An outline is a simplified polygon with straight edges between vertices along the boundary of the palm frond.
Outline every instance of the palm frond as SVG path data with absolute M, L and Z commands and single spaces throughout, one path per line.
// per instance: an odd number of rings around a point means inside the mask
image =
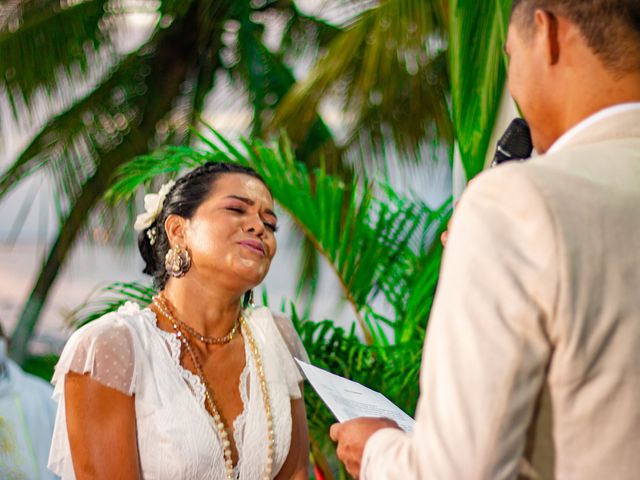
M 266 133 L 264 126 L 272 117 L 275 106 L 279 104 L 284 96 L 296 81 L 290 67 L 285 62 L 283 56 L 284 48 L 279 53 L 275 53 L 265 46 L 263 39 L 264 26 L 254 21 L 252 10 L 246 6 L 239 13 L 240 26 L 236 43 L 238 62 L 232 67 L 231 72 L 240 78 L 245 85 L 253 108 L 252 136 L 262 136 Z M 318 151 L 321 147 L 325 153 L 337 151 L 331 132 L 316 112 L 311 112 L 310 126 L 306 136 L 298 145 L 296 156 L 309 165 L 317 166 Z M 332 161 L 328 165 L 331 174 L 344 170 L 336 155 L 324 155 Z M 306 19 L 310 23 L 312 19 Z
M 78 328 L 99 318 L 110 312 L 116 311 L 122 305 L 127 302 L 132 302 L 140 304 L 143 307 L 150 304 L 153 296 L 156 292 L 152 287 L 139 282 L 116 282 L 105 287 L 98 291 L 97 295 L 81 305 L 73 309 L 67 316 L 67 323 L 74 328 Z
M 245 142 L 241 151 L 212 129 L 217 142 L 201 136 L 208 149 L 169 147 L 151 156 L 140 157 L 120 168 L 116 173 L 114 185 L 106 196 L 112 203 L 132 198 L 139 186 L 149 182 L 156 174 L 168 174 L 209 161 L 223 160 L 251 166 L 265 179 L 278 203 L 283 207 L 318 251 L 328 259 L 341 283 L 345 297 L 349 300 L 360 320 L 360 325 L 371 342 L 376 337 L 385 344 L 386 340 L 379 335 L 379 329 L 369 327 L 361 313 L 382 291 L 391 299 L 390 290 L 401 290 L 406 283 L 397 267 L 407 261 L 407 255 L 412 255 L 410 247 L 416 235 L 432 219 L 423 211 L 424 206 L 401 200 L 396 196 L 388 196 L 379 201 L 375 197 L 376 188 L 365 180 L 361 181 L 354 177 L 349 183 L 329 175 L 322 168 L 310 172 L 305 165 L 295 160 L 291 147 L 286 141 L 280 145 L 268 146 L 261 141 Z
M 149 68 L 148 61 L 134 53 L 120 63 L 106 79 L 86 96 L 75 103 L 67 110 L 54 118 L 37 134 L 27 147 L 7 170 L 0 176 L 0 199 L 23 179 L 43 167 L 47 167 L 55 177 L 58 192 L 68 198 L 73 198 L 84 180 L 95 171 L 100 152 L 107 150 L 118 144 L 130 129 L 130 125 L 137 115 L 132 105 L 146 90 L 144 72 Z
M 444 50 L 443 16 L 438 3 L 415 0 L 387 0 L 361 14 L 356 21 L 333 39 L 324 57 L 320 59 L 306 79 L 297 83 L 278 106 L 271 128 L 284 128 L 295 144 L 304 138 L 310 126 L 310 112 L 316 111 L 329 94 L 333 94 L 343 102 L 342 117 L 352 119 L 339 127 L 351 132 L 345 144 L 350 145 L 363 135 L 371 137 L 376 148 L 382 151 L 387 143 L 393 143 L 400 152 L 413 152 L 421 142 L 436 139 L 451 142 L 452 132 L 447 103 L 448 82 Z
M 326 47 L 341 30 L 340 28 L 314 16 L 307 15 L 303 13 L 294 5 L 291 16 L 287 22 L 283 35 L 281 50 L 287 52 L 291 55 L 298 57 L 305 55 L 310 47 L 321 49 Z
M 112 152 L 121 152 L 122 157 L 114 160 L 118 164 L 147 149 L 156 134 L 156 122 L 172 112 L 174 101 L 180 96 L 179 87 L 191 66 L 193 46 L 176 41 L 176 37 L 187 43 L 194 39 L 184 33 L 190 28 L 181 19 L 166 29 L 157 31 L 148 44 L 120 61 L 105 80 L 67 110 L 54 118 L 38 133 L 28 146 L 0 178 L 0 198 L 27 176 L 45 166 L 55 180 L 57 196 L 63 200 L 63 205 L 70 206 L 83 187 L 84 182 L 95 173 L 106 156 Z M 148 130 L 147 134 L 141 137 L 140 132 Z M 174 59 L 179 53 L 179 60 Z
M 467 178 L 470 179 L 483 169 L 485 158 L 500 102 L 506 75 L 505 56 L 503 50 L 511 0 L 493 0 L 487 1 L 464 0 L 449 3 L 449 56 L 454 128 Z
M 106 0 L 96 0 L 70 3 L 52 2 L 27 2 L 40 4 L 37 10 L 31 5 L 19 10 L 4 28 L 0 28 L 0 71 L 4 73 L 0 81 L 9 95 L 19 92 L 25 105 L 29 105 L 31 97 L 40 86 L 50 91 L 58 87 L 59 70 L 69 76 L 86 73 L 91 63 L 91 58 L 96 56 L 102 45 L 111 47 L 105 27 L 107 21 Z

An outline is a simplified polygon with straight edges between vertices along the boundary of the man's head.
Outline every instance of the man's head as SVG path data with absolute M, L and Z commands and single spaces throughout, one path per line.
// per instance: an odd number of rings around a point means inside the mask
M 562 133 L 589 115 L 605 107 L 627 101 L 640 101 L 640 13 L 640 0 L 513 0 L 513 5 L 506 50 L 510 58 L 509 81 L 511 92 L 531 126 L 535 147 L 540 152 L 546 151 Z

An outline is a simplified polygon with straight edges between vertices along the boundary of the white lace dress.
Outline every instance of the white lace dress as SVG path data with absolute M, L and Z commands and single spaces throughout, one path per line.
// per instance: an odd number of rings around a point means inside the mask
M 141 309 L 137 304 L 127 303 L 119 309 L 83 327 L 73 334 L 66 345 L 56 368 L 52 382 L 55 387 L 53 398 L 59 402 L 48 467 L 64 480 L 75 478 L 70 453 L 66 424 L 64 396 L 64 377 L 67 372 L 88 373 L 100 383 L 135 397 L 138 448 L 142 477 L 146 479 L 194 479 L 213 480 L 226 478 L 222 447 L 217 431 L 205 407 L 204 387 L 198 378 L 180 365 L 180 343 L 175 335 L 157 327 L 155 314 L 148 308 Z M 292 426 L 290 400 L 302 397 L 299 386 L 302 378 L 292 356 L 306 359 L 306 353 L 290 321 L 286 317 L 274 316 L 267 308 L 256 308 L 245 317 L 262 358 L 272 411 L 275 437 L 273 476 L 278 473 L 288 455 Z M 246 365 L 241 375 L 240 384 L 243 411 L 234 422 L 234 437 L 239 455 L 239 462 L 235 469 L 236 480 L 249 480 L 261 478 L 267 461 L 266 418 L 255 364 L 247 342 L 245 342 Z

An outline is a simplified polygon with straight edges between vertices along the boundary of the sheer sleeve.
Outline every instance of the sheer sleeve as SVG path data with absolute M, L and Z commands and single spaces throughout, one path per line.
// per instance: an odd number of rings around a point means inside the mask
M 137 364 L 134 353 L 134 341 L 130 327 L 127 323 L 125 316 L 120 314 L 124 307 L 118 312 L 111 313 L 81 328 L 72 335 L 65 346 L 52 378 L 54 389 L 53 397 L 58 403 L 56 418 L 47 467 L 64 480 L 75 478 L 66 426 L 66 417 L 64 391 L 65 377 L 68 372 L 87 374 L 95 381 L 128 395 L 134 395 L 136 387 Z
M 276 313 L 273 313 L 275 324 L 279 331 L 288 349 L 293 357 L 308 363 L 309 359 L 306 351 L 299 336 L 296 331 L 290 319 L 284 315 Z
M 268 363 L 273 366 L 269 374 L 274 382 L 285 384 L 291 399 L 298 399 L 302 397 L 301 387 L 304 379 L 294 357 L 308 362 L 308 358 L 300 340 L 290 320 L 286 317 L 275 314 L 265 307 L 260 307 L 254 311 L 253 315 L 255 319 L 254 325 L 261 333 L 261 340 L 264 346 L 264 354 Z
M 129 327 L 118 318 L 117 314 L 110 314 L 82 328 L 73 334 L 67 343 L 56 367 L 52 382 L 55 387 L 54 398 L 59 396 L 64 383 L 64 376 L 70 371 L 81 374 L 89 374 L 92 379 L 106 386 L 117 390 L 128 395 L 133 395 L 135 387 L 135 364 L 133 342 Z

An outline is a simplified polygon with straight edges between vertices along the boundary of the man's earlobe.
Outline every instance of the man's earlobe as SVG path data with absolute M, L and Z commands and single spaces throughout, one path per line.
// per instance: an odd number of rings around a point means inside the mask
M 558 63 L 560 56 L 559 25 L 558 19 L 555 14 L 547 10 L 537 9 L 535 15 L 536 33 L 542 37 L 541 39 L 544 45 L 544 51 L 549 65 L 554 65 Z

